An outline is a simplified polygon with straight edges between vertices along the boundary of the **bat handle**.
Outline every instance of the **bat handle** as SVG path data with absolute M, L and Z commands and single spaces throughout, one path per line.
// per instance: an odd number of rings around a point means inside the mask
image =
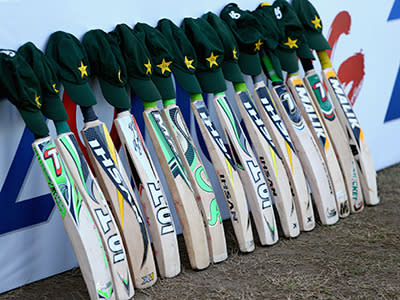
M 321 64 L 322 69 L 325 69 L 332 68 L 332 64 L 328 55 L 326 51 L 324 50 L 320 51 L 317 51 L 317 54 Z
M 81 110 L 84 120 L 85 124 L 86 123 L 97 120 L 98 119 L 96 114 L 92 106 L 88 107 L 86 107 L 80 106 Z
M 313 69 L 313 64 L 311 59 L 300 58 L 301 63 L 305 72 L 307 72 Z

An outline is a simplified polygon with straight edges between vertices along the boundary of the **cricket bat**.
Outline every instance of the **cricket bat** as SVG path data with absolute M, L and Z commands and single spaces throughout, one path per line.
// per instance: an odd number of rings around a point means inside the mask
M 116 299 L 113 286 L 111 272 L 97 227 L 81 194 L 75 185 L 73 178 L 65 166 L 59 154 L 55 145 L 49 136 L 42 138 L 36 139 L 32 145 L 34 151 L 39 162 L 51 192 L 54 201 L 61 215 L 67 233 L 70 239 L 89 293 L 90 299 Z
M 175 227 L 170 209 L 156 169 L 135 119 L 128 110 L 117 114 L 114 123 L 130 168 L 133 180 L 136 188 L 139 193 L 139 197 L 147 220 L 147 224 L 153 244 L 153 248 L 160 276 L 168 278 L 174 277 L 180 273 L 180 258 Z
M 185 167 L 189 179 L 203 216 L 205 225 L 210 256 L 210 260 L 214 263 L 218 263 L 227 259 L 227 250 L 224 230 L 220 210 L 211 184 L 203 164 L 192 139 L 181 112 L 174 100 L 164 101 L 164 107 L 161 111 L 161 115 L 170 132 L 179 154 Z
M 253 79 L 254 85 L 254 97 L 260 116 L 272 138 L 276 148 L 283 158 L 284 166 L 287 172 L 289 181 L 293 192 L 300 228 L 303 231 L 311 231 L 315 226 L 315 222 L 314 213 L 311 200 L 311 196 L 308 188 L 308 184 L 301 164 L 299 158 L 285 126 L 279 114 L 274 100 L 269 90 L 266 86 L 262 77 L 256 75 Z
M 79 147 L 77 140 L 72 132 L 58 134 L 55 143 L 58 151 L 65 165 L 74 181 L 75 185 L 88 209 L 98 229 L 110 269 L 113 280 L 115 293 L 117 299 L 131 299 L 134 294 L 134 289 L 129 267 L 123 242 L 115 220 L 108 207 L 106 200 L 83 155 Z
M 149 238 L 144 219 L 125 170 L 122 164 L 105 124 L 98 120 L 94 115 L 92 118 L 85 118 L 85 120 L 95 119 L 92 121 L 86 121 L 81 133 L 85 143 L 92 166 L 100 185 L 113 212 L 123 238 L 126 248 L 128 256 L 135 287 L 140 289 L 148 287 L 154 284 L 157 278 L 156 268 Z M 94 113 L 92 107 L 83 111 L 84 114 Z
M 145 106 L 143 113 L 146 129 L 149 134 L 159 161 L 176 209 L 181 226 L 190 263 L 192 268 L 200 270 L 207 268 L 210 263 L 210 259 L 204 222 L 184 166 L 166 124 L 165 124 L 155 102 L 150 104 L 143 102 Z
M 346 187 L 343 174 L 331 140 L 321 119 L 320 115 L 317 111 L 308 91 L 313 95 L 310 83 L 305 77 L 306 87 L 298 74 L 289 74 L 287 82 L 290 91 L 303 117 L 319 147 L 319 149 L 325 160 L 332 182 L 333 188 L 335 193 L 338 212 L 340 217 L 344 218 L 350 214 L 350 210 L 348 196 L 349 191 Z
M 279 239 L 275 216 L 272 207 L 272 200 L 270 195 L 268 186 L 257 160 L 243 131 L 226 98 L 225 93 L 215 93 L 213 103 L 233 156 L 241 180 L 244 187 L 256 228 L 262 245 L 271 245 L 276 243 Z
M 268 56 L 264 55 L 263 60 L 265 66 L 273 80 L 273 86 L 271 92 L 276 104 L 281 117 L 285 123 L 289 134 L 298 154 L 311 190 L 312 196 L 322 224 L 327 225 L 335 224 L 338 220 L 338 215 L 335 197 L 330 177 L 325 162 L 311 133 L 299 111 L 297 106 L 283 82 L 276 78 L 276 74 L 273 69 L 272 64 Z
M 254 102 L 245 84 L 246 83 L 234 83 L 236 103 L 241 115 L 248 133 L 250 140 L 253 145 L 263 173 L 268 182 L 274 203 L 279 216 L 281 227 L 285 237 L 297 237 L 300 233 L 300 228 L 297 214 L 288 176 L 282 162 L 282 158 L 277 149 L 257 110 Z M 273 211 L 270 213 L 273 215 Z
M 222 191 L 229 211 L 234 232 L 241 252 L 252 252 L 255 248 L 248 206 L 244 189 L 235 164 L 233 160 L 232 155 L 226 146 L 214 124 L 210 117 L 209 112 L 204 102 L 201 94 L 191 95 L 191 107 L 208 151 Z
M 326 131 L 331 138 L 331 142 L 336 152 L 343 176 L 345 180 L 346 188 L 349 201 L 350 212 L 358 212 L 362 211 L 364 204 L 361 188 L 360 178 L 357 169 L 356 163 L 351 151 L 345 132 L 342 130 L 340 122 L 337 116 L 336 110 L 333 106 L 329 96 L 319 78 L 319 77 L 309 63 L 302 61 L 305 72 L 305 76 L 304 80 L 306 85 L 310 92 L 312 102 L 321 117 L 322 123 L 325 125 Z
M 361 187 L 366 205 L 377 205 L 380 201 L 377 188 L 376 172 L 371 153 L 360 124 L 355 113 L 354 112 L 346 94 L 339 80 L 327 54 L 326 51 L 319 51 L 317 52 L 322 68 L 322 77 L 337 113 L 338 118 L 347 135 L 356 163 L 358 172 L 360 176 Z

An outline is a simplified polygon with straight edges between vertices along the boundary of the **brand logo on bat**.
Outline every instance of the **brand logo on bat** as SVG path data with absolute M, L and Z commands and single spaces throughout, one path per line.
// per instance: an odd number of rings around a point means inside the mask
M 140 156 L 143 154 L 143 148 L 141 142 L 140 136 L 136 129 L 136 127 L 132 119 L 130 117 L 130 122 L 129 122 L 127 127 L 131 133 L 131 140 L 130 138 L 131 143 L 130 143 L 137 154 Z
M 128 189 L 127 185 L 122 176 L 119 170 L 116 166 L 111 156 L 111 154 L 107 146 L 107 142 L 105 140 L 104 132 L 102 131 L 102 127 L 92 127 L 85 130 L 84 134 L 88 142 L 90 149 L 97 161 L 101 166 L 104 171 L 123 197 L 125 201 L 127 201 L 134 213 L 137 221 L 139 224 L 141 232 L 144 248 L 144 252 L 142 261 L 142 265 L 146 261 L 147 257 L 147 251 L 149 242 L 145 225 L 138 208 L 135 203 L 131 194 Z
M 295 152 L 293 144 L 287 131 L 286 127 L 280 117 L 275 108 L 273 104 L 273 101 L 267 89 L 265 87 L 261 89 L 257 89 L 257 92 L 260 99 L 260 102 L 280 133 L 290 147 L 293 152 Z
M 174 130 L 177 135 L 179 139 L 180 144 L 183 149 L 184 155 L 192 171 L 194 169 L 194 165 L 197 160 L 196 157 L 196 152 L 193 146 L 191 139 L 184 123 L 179 112 L 178 108 L 173 108 L 168 111 L 168 115 L 171 121 L 174 126 Z
M 169 233 L 173 233 L 175 229 L 173 224 L 170 211 L 166 203 L 160 184 L 158 183 L 149 182 L 147 183 L 152 199 L 153 204 L 157 211 L 157 219 L 161 227 L 161 236 Z
M 139 223 L 144 223 L 135 204 L 132 196 L 129 191 L 119 170 L 115 165 L 107 148 L 102 146 L 102 142 L 95 138 L 90 141 L 87 135 L 89 145 L 96 159 L 100 164 L 119 191 L 123 195 L 125 200 L 129 203 L 132 208 Z
M 259 197 L 262 201 L 261 205 L 262 209 L 266 209 L 272 205 L 271 201 L 267 184 L 262 176 L 261 170 L 257 163 L 255 161 L 251 160 L 247 160 L 246 163 L 250 172 L 252 179 L 255 184 L 257 188 L 257 193 Z
M 283 85 L 275 87 L 274 87 L 282 104 L 284 107 L 295 129 L 302 131 L 304 128 L 304 122 L 299 112 L 297 107 L 292 98 L 286 89 Z
M 157 133 L 159 138 L 160 144 L 163 148 L 163 152 L 166 157 L 167 162 L 174 177 L 180 176 L 184 180 L 188 187 L 192 190 L 191 184 L 188 180 L 183 164 L 176 149 L 172 139 L 166 126 L 164 123 L 160 114 L 158 111 L 152 111 L 151 114 L 153 122 L 153 127 L 158 131 Z
M 142 277 L 142 285 L 146 284 L 154 280 L 154 274 L 152 271 L 151 273 L 147 275 Z
M 321 82 L 318 75 L 314 74 L 306 78 L 308 81 L 313 90 L 313 92 L 318 102 L 318 104 L 325 118 L 331 121 L 335 119 L 335 112 L 333 107 L 329 99 L 324 87 Z
M 303 104 L 304 108 L 316 134 L 318 137 L 319 141 L 324 148 L 324 150 L 327 145 L 327 140 L 325 132 L 315 111 L 308 93 L 304 85 L 300 84 L 295 84 L 294 86 L 298 95 L 300 99 Z
M 49 169 L 55 182 L 63 196 L 67 207 L 73 219 L 79 228 L 79 216 L 82 203 L 82 199 L 81 195 L 75 187 L 74 188 L 73 180 L 61 160 L 57 150 L 54 144 L 49 142 L 46 142 L 39 147 L 43 155 L 45 162 Z M 64 218 L 65 214 L 64 205 L 54 189 L 53 195 L 56 195 L 57 202 L 56 200 L 57 205 L 61 205 L 59 209 Z M 46 178 L 49 182 L 50 178 Z M 53 186 L 53 183 L 50 184 Z
M 195 106 L 199 114 L 199 115 L 208 131 L 215 142 L 218 146 L 221 151 L 224 155 L 227 160 L 231 165 L 232 166 L 234 166 L 233 160 L 226 147 L 223 141 L 211 120 L 210 119 L 208 111 L 204 104 L 205 103 L 199 103 L 199 101 L 195 102 Z
M 63 171 L 62 164 L 59 160 L 58 153 L 54 145 L 50 142 L 47 141 L 38 145 L 39 151 L 35 147 L 34 149 L 37 157 L 43 170 L 54 200 L 58 208 L 63 219 L 64 219 L 66 213 L 66 209 L 64 205 L 62 200 L 58 194 L 54 184 L 56 184 L 62 195 L 67 202 L 68 207 L 70 202 L 70 189 L 69 182 L 66 177 L 66 175 Z M 45 169 L 44 164 L 46 164 L 51 174 L 47 174 L 47 170 Z M 54 183 L 50 178 L 50 177 L 54 179 Z
M 235 209 L 235 207 L 232 201 L 231 200 L 231 196 L 230 192 L 229 187 L 227 184 L 227 180 L 223 174 L 219 174 L 219 178 L 221 187 L 223 192 L 225 196 L 225 198 L 228 204 L 228 207 L 231 213 L 231 218 L 232 220 L 237 222 L 238 221 L 237 217 L 237 213 Z
M 125 255 L 123 250 L 123 246 L 120 235 L 116 233 L 107 237 L 107 243 L 108 247 L 111 251 L 113 254 L 113 263 L 116 263 L 125 259 Z M 110 223 L 112 222 L 112 218 L 110 215 L 108 211 L 98 208 L 99 209 L 95 209 L 95 213 L 98 220 L 101 226 L 102 231 L 105 235 L 110 232 L 111 228 L 110 227 Z
M 358 145 L 360 145 L 360 137 L 362 133 L 361 127 L 354 112 L 350 103 L 337 77 L 333 75 L 329 76 L 328 74 L 328 79 L 341 106 L 352 129 Z
M 247 140 L 245 136 L 242 131 L 240 124 L 233 113 L 231 108 L 228 102 L 227 101 L 225 96 L 220 96 L 222 97 L 218 97 L 216 101 L 219 105 L 225 114 L 225 115 L 228 119 L 234 133 L 237 142 L 242 150 L 248 155 L 250 155 L 247 148 Z
M 255 109 L 254 105 L 249 96 L 248 93 L 243 91 L 244 92 L 239 93 L 239 96 L 242 102 L 244 107 L 256 126 L 265 139 L 273 150 L 276 156 L 277 155 L 281 160 L 281 158 L 273 142 L 271 137 L 268 132 L 256 109 Z

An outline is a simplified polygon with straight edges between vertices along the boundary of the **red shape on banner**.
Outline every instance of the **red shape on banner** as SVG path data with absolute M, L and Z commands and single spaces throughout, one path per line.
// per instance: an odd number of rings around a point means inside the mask
M 337 75 L 344 88 L 351 87 L 348 96 L 351 104 L 354 105 L 357 98 L 362 87 L 363 81 L 365 74 L 364 54 L 360 51 L 346 59 L 339 67 Z M 346 11 L 342 11 L 337 14 L 332 23 L 328 33 L 328 41 L 332 48 L 332 50 L 327 50 L 328 56 L 332 59 L 335 49 L 339 39 L 342 34 L 350 35 L 351 19 L 350 14 Z
M 358 52 L 344 61 L 338 68 L 338 76 L 345 90 L 348 86 L 351 87 L 348 93 L 348 98 L 353 106 L 358 96 L 361 89 L 365 73 L 364 70 L 364 54 Z

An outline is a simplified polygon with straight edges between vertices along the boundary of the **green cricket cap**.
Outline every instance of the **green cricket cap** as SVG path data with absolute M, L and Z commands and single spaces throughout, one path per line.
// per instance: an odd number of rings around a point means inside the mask
M 50 59 L 45 56 L 43 52 L 36 47 L 32 42 L 27 42 L 18 49 L 18 54 L 20 54 L 31 67 L 39 81 L 42 93 L 42 103 L 41 112 L 48 118 L 55 121 L 64 121 L 68 119 L 68 116 L 59 94 L 60 85 L 57 73 L 56 68 L 50 60 Z
M 183 21 L 181 26 L 186 35 L 191 42 L 196 52 L 198 59 L 198 66 L 195 74 L 204 93 L 214 93 L 226 91 L 226 84 L 221 67 L 224 59 L 224 49 L 221 41 L 218 35 L 210 24 L 202 18 L 185 18 Z
M 154 65 L 153 70 L 152 79 L 159 91 L 163 100 L 172 99 L 176 98 L 176 94 L 174 85 L 171 74 L 174 57 L 164 35 L 159 30 L 144 23 L 137 23 L 134 27 L 134 31 L 141 42 L 145 44 L 149 52 L 152 61 Z
M 214 13 L 208 12 L 201 17 L 204 19 L 211 25 L 218 35 L 223 45 L 224 49 L 224 60 L 222 64 L 222 69 L 225 79 L 235 83 L 245 82 L 238 63 L 239 57 L 239 48 L 237 43 L 230 29 L 226 23 Z
M 72 100 L 81 107 L 89 107 L 95 105 L 97 102 L 92 90 L 88 83 L 89 76 L 91 75 L 91 70 L 87 54 L 83 46 L 77 38 L 71 34 L 61 31 L 57 31 L 50 35 L 46 48 L 46 55 L 52 59 L 57 67 L 61 81 L 66 91 Z
M 111 34 L 116 37 L 121 50 L 124 56 L 128 74 L 128 82 L 135 93 L 140 99 L 146 102 L 152 102 L 161 99 L 161 96 L 154 83 L 152 80 L 153 69 L 153 65 L 145 45 L 139 40 L 134 32 L 125 24 L 118 24 Z
M 120 109 L 129 109 L 131 106 L 130 100 L 126 88 L 128 81 L 127 69 L 125 64 L 123 55 L 115 38 L 100 29 L 96 29 L 86 32 L 82 39 L 82 43 L 85 48 L 88 55 L 89 61 L 92 67 L 92 74 L 98 78 L 103 95 L 108 102 L 113 106 Z
M 41 92 L 40 84 L 33 70 L 21 55 L 12 50 L 2 50 L 0 52 L 0 86 L 1 94 L 5 96 L 16 106 L 27 126 L 36 136 L 43 137 L 48 136 L 49 131 L 43 116 L 40 110 L 42 105 Z
M 323 27 L 322 22 L 318 13 L 314 6 L 307 0 L 292 0 L 292 6 L 297 14 L 297 15 L 305 30 L 305 35 L 309 44 L 312 49 L 319 51 L 324 50 L 331 49 L 331 47 L 326 39 L 322 33 Z
M 239 60 L 239 65 L 243 73 L 254 76 L 262 73 L 259 52 L 264 44 L 263 37 L 259 29 L 260 25 L 258 21 L 250 12 L 242 10 L 236 4 L 232 3 L 225 6 L 222 10 L 220 14 L 221 19 L 224 20 L 229 27 L 235 38 L 238 44 L 240 53 Z
M 289 3 L 284 0 L 276 0 L 273 4 L 271 8 L 274 12 L 277 24 L 282 34 L 282 37 L 278 46 L 276 53 L 280 60 L 283 69 L 289 73 L 297 72 L 299 67 L 298 64 L 297 55 L 304 58 L 314 59 L 304 36 L 304 30 L 295 12 Z
M 158 21 L 157 28 L 165 37 L 174 55 L 174 61 L 171 69 L 178 84 L 188 93 L 193 94 L 201 93 L 201 88 L 195 73 L 197 69 L 197 55 L 191 43 L 185 34 L 184 31 L 170 20 L 165 18 Z

